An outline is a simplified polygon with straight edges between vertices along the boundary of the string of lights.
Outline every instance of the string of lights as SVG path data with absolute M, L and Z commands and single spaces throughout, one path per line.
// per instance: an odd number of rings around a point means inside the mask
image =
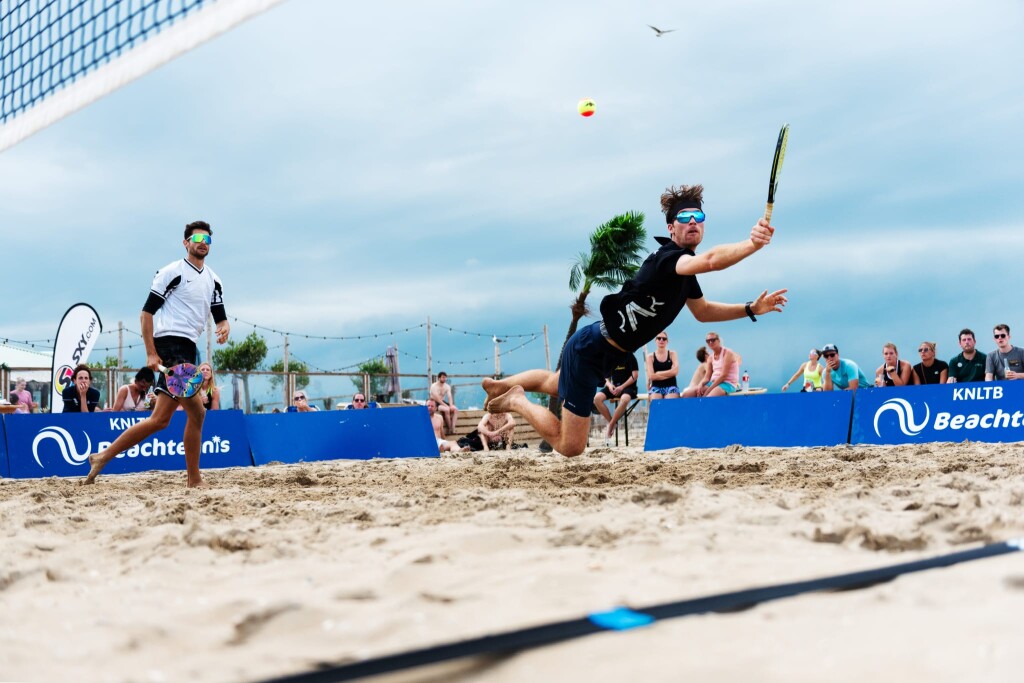
M 452 366 L 472 364 L 494 360 L 494 355 L 481 358 L 463 361 L 442 361 L 434 359 L 431 362 L 437 365 Z M 505 356 L 519 350 L 539 338 L 535 336 L 529 339 L 518 346 L 508 350 L 501 351 L 500 355 Z M 400 354 L 414 358 L 418 360 L 425 361 L 424 357 L 399 349 L 397 350 Z

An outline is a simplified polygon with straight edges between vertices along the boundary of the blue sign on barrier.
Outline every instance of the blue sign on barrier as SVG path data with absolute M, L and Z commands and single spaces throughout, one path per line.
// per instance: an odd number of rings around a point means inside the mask
M 10 476 L 14 478 L 30 478 L 56 476 L 85 476 L 89 471 L 88 456 L 103 449 L 125 430 L 137 422 L 146 418 L 149 414 L 99 412 L 92 413 L 28 414 L 6 421 Z M 182 436 L 187 415 L 182 412 L 175 412 L 168 428 L 154 434 L 138 445 L 117 456 L 104 470 L 104 475 L 155 470 L 184 471 L 185 465 Z M 208 411 L 204 422 L 201 462 L 202 469 L 253 465 L 242 412 L 235 410 Z
M 6 431 L 5 429 L 6 415 L 0 415 L 0 477 L 9 478 L 10 474 L 6 443 Z
M 858 391 L 854 406 L 851 443 L 867 444 L 898 444 L 945 441 L 1015 442 L 1024 440 L 1024 382 L 1006 381 L 901 387 L 873 388 Z
M 286 463 L 326 460 L 414 457 L 439 457 L 437 445 L 426 407 L 410 407 L 251 415 L 246 419 L 254 463 L 260 465 L 275 461 Z
M 847 443 L 853 399 L 852 393 L 845 391 L 788 394 L 762 394 L 745 396 L 692 399 L 665 399 L 651 402 L 645 445 L 645 452 L 679 447 L 700 448 L 719 448 L 731 445 L 787 447 L 792 446 L 827 446 Z

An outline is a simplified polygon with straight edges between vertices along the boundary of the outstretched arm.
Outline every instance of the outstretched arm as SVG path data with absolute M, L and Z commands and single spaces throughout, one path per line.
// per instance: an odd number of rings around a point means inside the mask
M 701 322 L 719 322 L 740 319 L 746 316 L 746 304 L 730 304 L 708 301 L 703 298 L 698 299 L 688 299 L 686 304 L 694 318 Z M 784 295 L 788 290 L 782 289 L 771 293 L 765 290 L 751 304 L 751 309 L 755 315 L 762 315 L 769 312 L 781 312 L 789 299 Z
M 775 229 L 769 225 L 767 221 L 762 218 L 752 227 L 750 238 L 741 242 L 716 246 L 703 253 L 694 256 L 684 255 L 679 258 L 676 265 L 676 272 L 680 275 L 693 275 L 726 269 L 751 255 L 769 244 Z

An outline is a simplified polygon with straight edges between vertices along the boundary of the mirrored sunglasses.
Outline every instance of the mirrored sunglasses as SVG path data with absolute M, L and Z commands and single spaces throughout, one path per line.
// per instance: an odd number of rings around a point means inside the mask
M 683 224 L 688 223 L 693 220 L 697 223 L 703 223 L 705 220 L 705 213 L 700 210 L 695 211 L 680 211 L 676 216 L 675 220 Z
M 193 243 L 204 243 L 208 245 L 212 245 L 212 239 L 211 235 L 199 233 L 193 233 L 189 239 Z

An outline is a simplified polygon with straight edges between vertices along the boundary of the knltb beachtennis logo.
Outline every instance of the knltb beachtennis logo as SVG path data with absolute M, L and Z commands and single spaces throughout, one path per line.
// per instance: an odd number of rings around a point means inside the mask
M 48 441 L 54 441 L 63 458 L 68 464 L 76 466 L 84 463 L 88 458 L 91 452 L 91 441 L 88 435 L 84 433 L 86 444 L 84 451 L 79 453 L 74 439 L 68 431 L 60 427 L 50 426 L 41 430 L 34 439 L 32 445 L 33 456 L 40 467 L 44 467 L 40 457 L 40 445 Z
M 922 422 L 916 423 L 913 406 L 905 399 L 894 398 L 886 401 L 877 409 L 874 418 L 874 428 L 877 435 L 881 437 L 879 429 L 879 418 L 885 413 L 890 411 L 895 413 L 899 429 L 905 436 L 915 436 L 921 433 L 928 423 L 930 412 L 927 402 L 924 406 L 925 414 Z
M 882 403 L 875 412 L 873 423 L 875 434 L 882 439 L 882 433 L 892 421 L 880 420 L 884 415 L 891 412 L 895 415 L 896 426 L 905 437 L 916 437 L 926 430 L 933 432 L 1002 429 L 1019 429 L 1024 427 L 1024 413 L 1019 410 L 1006 411 L 996 405 L 992 411 L 993 401 L 1001 402 L 1004 396 L 1003 388 L 999 386 L 952 387 L 948 399 L 952 401 L 952 409 L 933 411 L 927 402 L 911 402 L 902 398 L 892 398 Z M 946 407 L 943 400 L 938 400 L 940 409 Z M 981 410 L 972 410 L 975 406 Z

